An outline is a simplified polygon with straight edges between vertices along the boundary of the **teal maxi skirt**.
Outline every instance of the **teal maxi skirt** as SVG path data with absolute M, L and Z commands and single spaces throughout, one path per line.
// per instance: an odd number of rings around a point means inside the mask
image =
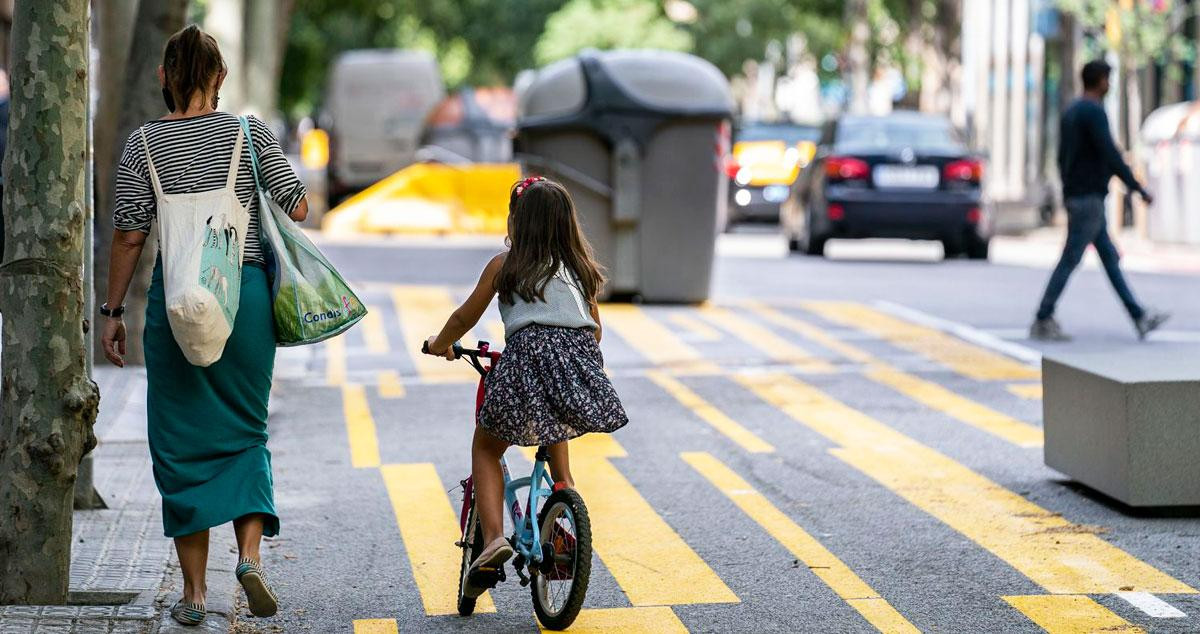
M 148 384 L 147 391 L 148 436 L 155 480 L 163 501 L 164 532 L 167 537 L 183 536 L 223 524 L 250 513 L 266 513 L 264 535 L 278 535 L 279 523 L 275 510 L 267 425 L 268 403 L 275 356 L 274 328 L 266 272 L 252 265 L 243 266 L 240 304 L 231 336 L 220 360 L 208 367 L 197 367 L 187 362 L 171 331 L 165 308 L 161 260 L 156 265 L 148 295 L 144 340 Z

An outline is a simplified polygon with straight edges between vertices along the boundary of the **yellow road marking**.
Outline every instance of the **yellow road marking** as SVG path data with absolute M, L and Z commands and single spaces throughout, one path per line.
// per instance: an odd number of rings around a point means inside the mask
M 505 341 L 505 330 L 502 321 L 494 319 L 488 319 L 484 325 L 488 338 L 489 343 L 497 345 L 503 345 Z
M 390 350 L 389 340 L 384 326 L 381 309 L 375 306 L 370 306 L 367 313 L 361 321 L 363 335 L 369 354 L 386 355 Z
M 951 335 L 899 319 L 857 303 L 828 301 L 807 301 L 800 303 L 804 308 L 840 325 L 855 328 L 886 340 L 895 345 L 942 364 L 962 375 L 979 380 L 1016 380 L 1037 379 L 1040 375 L 1039 370 L 1005 356 L 966 342 Z
M 681 453 L 681 458 L 707 479 L 753 520 L 804 564 L 833 591 L 881 632 L 920 632 L 914 626 L 864 581 L 830 551 L 771 503 L 742 478 L 713 456 L 702 452 Z
M 352 466 L 359 468 L 380 466 L 380 458 L 376 430 L 363 386 L 354 384 L 342 384 L 344 415 L 350 449 Z
M 587 506 L 591 520 L 593 547 L 634 606 L 654 606 L 708 603 L 737 603 L 739 599 L 714 572 L 661 517 L 611 462 L 609 458 L 627 456 L 624 450 L 611 435 L 594 433 L 571 441 L 571 468 L 577 487 Z
M 812 372 L 832 372 L 834 367 L 825 360 L 813 356 L 807 351 L 773 332 L 767 328 L 740 316 L 726 308 L 714 306 L 705 306 L 698 309 L 699 314 L 712 323 L 733 334 L 749 346 L 757 349 L 774 361 L 792 365 L 801 370 Z
M 684 312 L 673 312 L 668 319 L 687 332 L 695 340 L 710 342 L 719 340 L 723 337 L 718 330 L 706 324 L 702 321 Z
M 686 634 L 688 630 L 671 608 L 665 606 L 649 607 L 586 609 L 580 611 L 574 623 L 568 630 L 573 633 L 582 634 L 626 633 L 635 634 Z
M 353 628 L 354 634 L 398 634 L 398 627 L 395 619 L 356 619 L 353 623 Z
M 747 307 L 765 320 L 795 332 L 853 361 L 867 365 L 863 376 L 889 387 L 925 405 L 942 412 L 951 417 L 1022 447 L 1037 447 L 1043 445 L 1043 433 L 1041 429 L 966 398 L 934 382 L 923 379 L 882 362 L 867 352 L 835 337 L 816 326 L 758 303 L 748 303 Z
M 1043 398 L 1043 386 L 1039 383 L 1014 383 L 1007 386 L 1008 391 L 1013 394 L 1022 398 L 1033 400 L 1039 400 Z
M 393 370 L 380 371 L 377 376 L 378 390 L 381 397 L 390 399 L 397 398 L 403 398 L 406 394 L 406 389 L 397 372 Z
M 1128 634 L 1145 633 L 1143 629 L 1130 623 L 1087 596 L 1069 595 L 1040 595 L 1036 596 L 1006 596 L 1002 598 L 1050 634 L 1089 634 L 1107 632 Z
M 693 391 L 665 372 L 651 370 L 646 373 L 647 377 L 682 404 L 690 409 L 700 418 L 735 442 L 748 452 L 755 453 L 768 453 L 774 451 L 774 447 L 706 401 Z
M 663 366 L 675 371 L 690 373 L 703 373 L 714 374 L 720 371 L 716 364 L 707 360 L 695 349 L 683 341 L 670 330 L 657 321 L 649 317 L 640 307 L 629 304 L 603 304 L 601 308 L 601 319 L 605 328 L 616 333 L 640 354 L 657 366 Z
M 340 335 L 329 339 L 325 341 L 326 375 L 326 383 L 333 386 L 342 385 L 346 380 L 346 355 L 344 335 Z
M 421 343 L 429 336 L 439 333 L 450 315 L 457 307 L 449 290 L 443 287 L 398 285 L 391 287 L 392 299 L 399 318 L 403 340 L 403 347 L 412 359 L 418 375 L 423 382 L 438 383 L 473 382 L 477 379 L 475 373 L 466 363 L 449 362 L 444 358 L 421 354 Z
M 462 550 L 454 544 L 460 535 L 459 522 L 446 490 L 433 465 L 428 463 L 383 465 L 380 469 L 391 501 L 394 513 L 424 607 L 427 615 L 457 614 L 458 581 L 461 563 Z M 487 592 L 478 598 L 475 612 L 495 612 L 495 607 Z
M 1113 593 L 1127 587 L 1151 593 L 1196 593 L 1192 588 L 1150 566 L 1098 537 L 1094 532 L 1046 510 L 934 450 L 919 443 L 787 374 L 741 375 L 738 380 L 769 403 L 841 447 L 829 451 L 900 496 L 974 541 L 1053 594 L 1090 594 Z

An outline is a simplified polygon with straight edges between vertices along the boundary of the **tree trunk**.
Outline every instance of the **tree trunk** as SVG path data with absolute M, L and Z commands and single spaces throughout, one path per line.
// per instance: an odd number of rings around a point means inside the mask
M 237 114 L 246 106 L 246 88 L 248 84 L 245 66 L 245 52 L 244 37 L 248 36 L 253 37 L 270 34 L 247 34 L 245 27 L 246 10 L 244 0 L 207 0 L 207 13 L 204 27 L 217 41 L 228 68 L 228 73 L 220 94 L 222 109 Z M 250 4 L 265 4 L 268 0 L 256 0 Z
M 247 111 L 265 119 L 273 115 L 277 107 L 281 53 L 277 40 L 281 9 L 280 0 L 260 0 L 246 4 L 244 49 L 245 53 L 245 105 Z
M 133 131 L 147 121 L 161 117 L 166 112 L 156 71 L 167 39 L 185 24 L 188 0 L 154 0 L 139 3 L 133 30 L 132 44 L 125 73 L 122 106 L 113 153 L 108 159 L 115 170 L 125 142 Z M 126 319 L 128 334 L 126 363 L 144 364 L 143 333 L 146 298 L 157 251 L 157 243 L 152 236 L 146 243 L 139 265 L 130 285 L 126 302 Z M 112 210 L 113 199 L 110 195 L 106 209 Z M 109 253 L 102 253 L 98 260 L 107 260 Z
M 854 114 L 864 114 L 868 108 L 868 87 L 870 68 L 868 47 L 870 35 L 867 12 L 867 0 L 848 0 L 845 4 L 846 21 L 849 26 L 849 41 L 845 58 L 846 66 L 844 74 L 849 90 L 849 111 Z
M 113 225 L 112 221 L 113 191 L 117 162 L 111 159 L 118 154 L 125 140 L 116 136 L 125 95 L 123 91 L 131 42 L 129 36 L 133 29 L 139 0 L 93 0 L 94 39 L 98 53 L 98 64 L 96 70 L 98 99 L 93 124 L 93 143 L 94 155 L 100 158 L 94 164 L 95 221 L 95 265 L 94 286 L 96 297 L 103 298 L 106 293 Z M 95 359 L 103 359 L 100 328 L 95 328 L 93 335 L 93 353 Z
M 0 561 L 0 604 L 62 604 L 68 596 L 73 490 L 80 458 L 96 444 L 92 430 L 99 401 L 98 387 L 87 377 L 85 361 L 83 258 L 88 47 L 88 0 L 42 0 L 17 3 L 12 31 L 13 55 L 9 142 L 4 165 L 7 254 L 0 271 L 0 309 L 3 313 L 3 384 L 0 394 Z

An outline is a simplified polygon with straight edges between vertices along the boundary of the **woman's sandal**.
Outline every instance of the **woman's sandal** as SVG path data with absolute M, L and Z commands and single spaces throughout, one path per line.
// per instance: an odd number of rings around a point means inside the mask
M 244 589 L 247 599 L 250 612 L 256 617 L 269 617 L 275 615 L 278 609 L 278 598 L 268 584 L 265 574 L 259 562 L 249 559 L 241 559 L 236 569 L 236 577 Z
M 206 617 L 206 609 L 204 604 L 192 603 L 185 603 L 181 597 L 170 609 L 170 613 L 173 618 L 182 625 L 193 626 L 203 623 Z

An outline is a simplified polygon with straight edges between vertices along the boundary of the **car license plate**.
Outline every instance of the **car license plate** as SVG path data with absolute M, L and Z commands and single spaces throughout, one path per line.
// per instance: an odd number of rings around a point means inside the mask
M 935 189 L 938 185 L 939 179 L 937 167 L 932 166 L 879 165 L 873 169 L 873 179 L 876 187 L 883 189 Z
M 772 185 L 764 188 L 763 193 L 763 197 L 765 201 L 773 203 L 778 203 L 787 199 L 788 193 L 788 187 L 780 185 Z

